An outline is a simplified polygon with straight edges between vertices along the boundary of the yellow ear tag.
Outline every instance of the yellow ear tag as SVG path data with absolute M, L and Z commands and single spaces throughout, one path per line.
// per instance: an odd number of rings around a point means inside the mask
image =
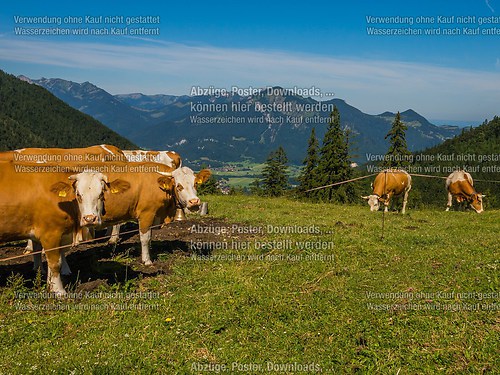
M 62 190 L 60 192 L 59 190 L 58 196 L 61 197 L 66 197 L 67 194 L 66 191 Z
M 119 192 L 119 190 L 115 188 L 111 188 L 111 190 L 110 190 L 112 194 L 115 194 Z

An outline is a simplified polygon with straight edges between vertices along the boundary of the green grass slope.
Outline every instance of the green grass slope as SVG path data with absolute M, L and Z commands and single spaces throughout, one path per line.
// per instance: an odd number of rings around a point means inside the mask
M 489 210 L 480 215 L 470 212 L 444 212 L 440 210 L 410 210 L 408 215 L 385 214 L 385 237 L 381 239 L 382 212 L 370 213 L 368 207 L 305 203 L 296 201 L 236 196 L 204 197 L 209 203 L 211 215 L 240 223 L 239 228 L 262 227 L 262 234 L 232 243 L 206 257 L 162 254 L 158 257 L 173 257 L 172 274 L 133 280 L 118 287 L 119 291 L 156 292 L 155 298 L 123 300 L 112 298 L 54 302 L 58 306 L 68 307 L 63 311 L 16 310 L 18 302 L 27 306 L 36 302 L 16 299 L 12 293 L 25 289 L 13 277 L 9 286 L 3 289 L 0 300 L 0 373 L 105 373 L 162 374 L 219 372 L 266 373 L 270 369 L 279 373 L 398 373 L 402 374 L 469 373 L 494 373 L 499 370 L 498 341 L 500 329 L 498 219 L 500 211 Z M 100 307 L 108 303 L 143 303 L 152 307 L 128 311 Z M 222 233 L 216 241 L 222 244 L 228 238 Z

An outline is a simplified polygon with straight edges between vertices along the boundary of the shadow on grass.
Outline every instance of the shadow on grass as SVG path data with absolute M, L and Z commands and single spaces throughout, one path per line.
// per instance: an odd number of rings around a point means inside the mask
M 126 234 L 121 237 L 121 242 L 116 245 L 108 245 L 105 240 L 89 245 L 81 245 L 66 252 L 66 258 L 72 272 L 70 275 L 63 275 L 63 281 L 65 285 L 70 286 L 82 287 L 87 290 L 96 288 L 101 285 L 109 285 L 122 284 L 140 277 L 149 277 L 169 273 L 173 260 L 171 256 L 174 252 L 184 255 L 189 255 L 191 251 L 189 242 L 179 240 L 167 241 L 169 240 L 152 241 L 150 252 L 153 265 L 147 266 L 141 263 L 141 246 L 139 241 L 129 241 L 133 234 Z M 32 255 L 17 260 L 14 264 L 0 264 L 0 287 L 5 287 L 9 276 L 17 274 L 21 275 L 26 282 L 25 286 L 33 288 L 36 273 L 33 269 Z M 15 245 L 17 249 L 16 253 L 21 254 L 24 249 L 24 244 Z M 47 267 L 44 256 L 42 268 L 46 273 Z

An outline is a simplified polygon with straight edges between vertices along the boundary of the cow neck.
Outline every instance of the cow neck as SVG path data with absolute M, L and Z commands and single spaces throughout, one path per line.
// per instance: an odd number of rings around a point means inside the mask
M 465 195 L 466 198 L 469 203 L 473 201 L 472 196 L 476 194 L 477 196 L 477 191 L 473 188 L 474 189 L 472 194 L 468 195 L 465 193 L 461 193 L 464 195 Z

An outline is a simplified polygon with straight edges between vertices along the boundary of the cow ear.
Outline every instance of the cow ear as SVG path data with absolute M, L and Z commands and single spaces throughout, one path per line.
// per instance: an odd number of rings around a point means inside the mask
M 130 189 L 130 183 L 124 180 L 118 179 L 106 184 L 111 194 L 115 194 L 122 193 Z
M 162 176 L 157 179 L 160 189 L 164 191 L 170 191 L 173 185 L 173 178 L 164 176 Z
M 201 184 L 206 181 L 207 181 L 211 174 L 211 171 L 207 169 L 202 169 L 197 175 L 196 173 L 195 183 L 197 184 Z
M 58 197 L 65 198 L 69 197 L 73 190 L 72 186 L 67 183 L 61 181 L 54 184 L 50 187 L 50 191 L 58 196 Z

